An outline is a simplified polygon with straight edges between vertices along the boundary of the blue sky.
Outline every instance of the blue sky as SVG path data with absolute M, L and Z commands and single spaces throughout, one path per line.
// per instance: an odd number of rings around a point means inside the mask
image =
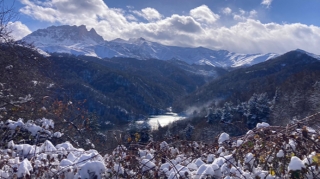
M 162 14 L 169 16 L 174 13 L 181 14 L 184 12 L 188 12 L 189 10 L 204 4 L 208 6 L 213 12 L 218 13 L 221 11 L 221 8 L 228 7 L 232 8 L 233 10 L 242 9 L 246 11 L 256 10 L 260 13 L 262 22 L 275 22 L 280 23 L 285 22 L 290 23 L 299 22 L 310 25 L 312 24 L 320 26 L 320 19 L 316 17 L 320 17 L 320 0 L 276 0 L 270 1 L 269 9 L 266 5 L 261 4 L 262 1 L 258 0 L 167 0 L 155 1 L 149 0 L 127 1 L 123 1 L 105 0 L 104 2 L 110 7 L 123 8 L 127 6 L 131 6 L 137 9 L 141 9 L 149 7 L 152 7 L 156 9 Z
M 40 28 L 45 28 L 52 25 L 86 25 L 88 29 L 94 28 L 106 40 L 112 40 L 116 38 L 121 38 L 125 39 L 143 37 L 148 40 L 170 45 L 189 46 L 193 47 L 202 46 L 213 49 L 224 49 L 241 53 L 265 53 L 270 52 L 281 53 L 298 48 L 303 49 L 316 54 L 320 54 L 319 48 L 320 40 L 320 0 L 314 0 L 193 0 L 90 0 L 16 0 L 15 7 L 19 14 L 19 19 L 9 25 L 13 31 L 13 36 L 18 39 Z M 10 4 L 12 0 L 6 0 Z

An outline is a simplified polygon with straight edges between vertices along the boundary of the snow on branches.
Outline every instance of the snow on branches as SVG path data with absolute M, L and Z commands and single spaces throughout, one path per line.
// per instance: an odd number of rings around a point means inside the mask
M 293 124 L 285 128 L 259 124 L 252 130 L 242 137 L 231 137 L 226 133 L 212 139 L 212 144 L 207 144 L 202 142 L 188 141 L 176 139 L 160 142 L 152 142 L 144 146 L 135 142 L 119 144 L 112 152 L 103 156 L 99 150 L 86 150 L 74 147 L 69 141 L 55 145 L 49 140 L 55 137 L 53 121 L 46 119 L 38 120 L 37 124 L 31 121 L 24 123 L 22 119 L 15 121 L 9 120 L 5 123 L 1 123 L 1 129 L 6 128 L 8 136 L 14 135 L 18 130 L 23 130 L 36 139 L 39 134 L 46 135 L 48 140 L 34 144 L 10 141 L 0 147 L 0 178 L 62 178 L 66 179 L 91 178 L 164 178 L 175 179 L 186 178 L 219 178 L 230 179 L 235 178 L 246 179 L 263 178 L 267 179 L 286 178 L 320 178 L 320 172 L 319 168 L 320 162 L 320 133 L 316 130 L 305 126 L 300 129 L 298 125 Z

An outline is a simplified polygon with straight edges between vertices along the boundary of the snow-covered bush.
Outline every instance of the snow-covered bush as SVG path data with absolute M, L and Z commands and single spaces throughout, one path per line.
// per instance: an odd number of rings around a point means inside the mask
M 17 143 L 11 140 L 0 147 L 0 178 L 62 178 L 67 179 L 90 178 L 167 178 L 172 179 L 189 178 L 233 178 L 248 179 L 263 178 L 267 179 L 286 178 L 320 178 L 320 157 L 319 148 L 320 132 L 309 127 L 298 128 L 298 124 L 292 124 L 286 127 L 258 126 L 243 136 L 231 138 L 227 133 L 222 133 L 214 143 L 206 144 L 202 142 L 186 141 L 176 139 L 171 141 L 151 142 L 146 145 L 141 145 L 135 142 L 118 145 L 113 151 L 103 156 L 101 152 L 92 149 L 86 150 L 74 146 L 68 141 L 55 145 L 49 140 L 54 139 L 53 122 L 47 119 L 41 119 L 37 125 L 31 121 L 24 123 L 22 119 L 14 121 L 9 120 L 5 123 L 1 123 L 1 127 L 7 129 L 7 135 L 12 137 L 17 130 L 24 130 L 31 136 L 36 136 L 40 133 L 46 136 L 47 140 L 35 144 Z

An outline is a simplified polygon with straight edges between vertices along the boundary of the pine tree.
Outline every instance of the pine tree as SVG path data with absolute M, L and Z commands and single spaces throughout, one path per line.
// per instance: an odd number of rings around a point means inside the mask
M 221 120 L 222 121 L 226 123 L 231 123 L 233 118 L 232 119 L 233 115 L 233 110 L 232 103 L 230 103 L 226 102 L 223 107 L 222 111 Z
M 258 122 L 267 122 L 269 118 L 270 110 L 270 106 L 266 92 L 261 94 L 253 94 L 253 95 L 249 100 L 247 104 L 247 106 L 248 110 L 246 115 L 247 117 L 247 125 L 250 129 L 255 127 Z
M 313 111 L 318 112 L 320 111 L 320 83 L 319 81 L 317 82 L 313 85 L 313 89 L 312 93 L 309 98 L 308 100 L 310 104 Z
M 185 136 L 186 141 L 187 140 L 191 140 L 194 129 L 194 125 L 193 127 L 189 122 L 187 126 L 184 130 Z

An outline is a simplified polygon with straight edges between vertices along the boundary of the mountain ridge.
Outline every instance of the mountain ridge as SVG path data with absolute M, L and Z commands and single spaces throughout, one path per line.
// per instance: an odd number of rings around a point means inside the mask
M 176 59 L 184 61 L 190 64 L 205 64 L 218 67 L 225 67 L 223 68 L 234 67 L 249 66 L 275 57 L 278 55 L 273 53 L 261 54 L 260 53 L 254 54 L 242 54 L 226 51 L 228 50 L 214 50 L 203 47 L 187 47 L 169 46 L 154 42 L 149 41 L 141 37 L 139 38 L 132 38 L 125 40 L 119 38 L 109 41 L 105 41 L 93 28 L 89 31 L 87 30 L 85 25 L 77 26 L 71 26 L 65 25 L 63 26 L 53 26 L 35 31 L 23 38 L 22 40 L 30 43 L 34 43 L 35 46 L 44 51 L 51 53 L 55 52 L 64 53 L 68 53 L 78 55 L 82 55 L 93 56 L 101 58 L 126 57 L 135 58 L 141 60 L 145 60 L 153 58 L 155 59 L 166 60 Z
M 247 100 L 254 93 L 260 93 L 269 92 L 269 96 L 275 95 L 276 87 L 283 84 L 291 78 L 296 78 L 295 76 L 302 74 L 303 72 L 310 73 L 317 73 L 316 67 L 320 65 L 319 59 L 313 57 L 301 50 L 293 50 L 268 61 L 245 68 L 237 69 L 217 78 L 201 87 L 195 92 L 190 94 L 181 101 L 177 101 L 178 104 L 182 104 L 191 105 L 191 104 L 201 106 L 202 104 L 210 102 L 210 99 L 220 99 L 220 101 L 232 99 L 236 103 L 237 98 L 241 101 Z M 181 109 L 180 106 L 175 109 Z

